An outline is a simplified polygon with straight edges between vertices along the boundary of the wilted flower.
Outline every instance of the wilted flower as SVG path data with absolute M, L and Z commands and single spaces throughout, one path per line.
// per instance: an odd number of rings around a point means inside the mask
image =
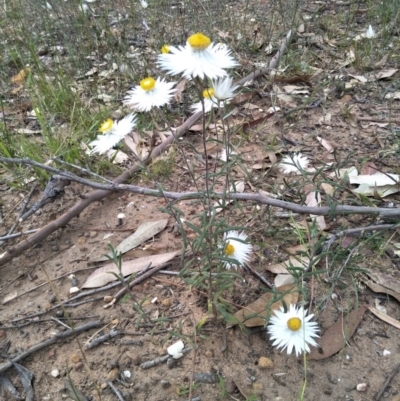
M 372 26 L 373 25 L 369 25 L 369 26 L 366 32 L 365 37 L 369 39 L 375 38 L 376 34 Z
M 293 154 L 285 156 L 281 161 L 279 165 L 280 170 L 285 174 L 296 173 L 298 173 L 307 168 L 309 164 L 309 161 L 307 157 L 302 155 L 301 153 L 296 153 L 298 154 Z

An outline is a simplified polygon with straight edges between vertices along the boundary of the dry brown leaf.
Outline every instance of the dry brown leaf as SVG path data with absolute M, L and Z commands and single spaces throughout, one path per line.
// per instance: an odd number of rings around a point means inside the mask
M 317 342 L 319 347 L 312 348 L 310 354 L 308 354 L 307 359 L 316 360 L 320 360 L 325 359 L 339 352 L 345 345 L 347 341 L 351 338 L 362 319 L 367 309 L 367 306 L 360 306 L 359 308 L 354 310 L 344 317 L 343 317 L 327 330 Z
M 357 115 L 354 113 L 351 112 L 347 114 L 347 115 L 344 119 L 346 123 L 350 125 L 351 127 L 356 128 L 358 127 L 358 122 Z
M 366 274 L 374 281 L 378 284 L 396 293 L 400 296 L 400 282 L 397 278 L 392 275 L 384 273 L 379 272 L 367 271 Z
M 197 124 L 192 126 L 189 128 L 189 132 L 190 131 L 198 132 L 203 130 L 203 125 L 201 124 Z
M 139 156 L 137 150 L 137 143 L 133 140 L 131 136 L 127 135 L 124 138 L 124 142 L 129 149 L 137 156 Z
M 11 301 L 17 297 L 18 297 L 18 293 L 19 292 L 15 291 L 11 293 L 7 295 L 6 295 L 2 302 L 3 305 L 6 304 Z
M 185 89 L 187 81 L 185 78 L 181 78 L 175 87 L 174 99 L 175 99 L 177 103 L 181 103 L 183 102 L 182 98 L 182 94 Z
M 290 274 L 277 274 L 274 280 L 274 286 L 277 287 L 284 286 L 282 285 L 294 284 L 295 280 L 294 276 Z
M 181 253 L 181 250 L 168 253 L 143 257 L 135 259 L 122 263 L 122 273 L 124 277 L 140 271 L 148 267 L 149 265 L 153 268 L 169 261 Z M 82 288 L 98 288 L 116 280 L 115 274 L 120 275 L 117 266 L 113 263 L 109 263 L 96 270 L 90 275 L 82 286 Z
M 399 329 L 400 329 L 400 321 L 397 320 L 391 317 L 375 308 L 371 306 L 369 306 L 368 309 L 376 316 L 383 321 Z
M 322 146 L 330 153 L 333 153 L 334 149 L 330 143 L 324 139 L 318 136 L 317 135 L 317 139 Z
M 275 293 L 269 292 L 264 294 L 254 302 L 235 313 L 234 316 L 238 321 L 243 323 L 247 327 L 265 326 L 267 322 L 266 319 L 268 318 L 272 311 L 279 309 L 283 304 L 282 300 L 288 306 L 297 303 L 299 296 L 298 288 L 294 284 L 289 284 L 277 288 Z M 229 327 L 235 326 L 235 324 L 228 326 Z M 279 299 L 277 301 L 273 302 L 275 299 Z
M 231 100 L 230 104 L 235 105 L 239 105 L 248 101 L 253 97 L 253 93 L 251 92 L 244 92 L 237 95 Z
M 372 162 L 367 161 L 362 167 L 360 173 L 360 175 L 372 175 L 377 173 L 378 171 L 376 165 Z
M 31 70 L 32 69 L 28 67 L 23 69 L 22 69 L 14 76 L 10 79 L 11 83 L 13 83 L 19 85 L 23 85 L 28 74 Z
M 282 86 L 286 93 L 293 94 L 309 94 L 309 90 L 308 87 L 304 87 L 292 85 L 291 85 Z
M 287 269 L 288 268 L 303 269 L 309 265 L 309 259 L 307 256 L 303 256 L 299 255 L 300 256 L 292 256 L 284 262 L 268 266 L 265 267 L 265 270 L 275 274 L 287 274 L 289 273 Z
M 399 69 L 388 69 L 379 72 L 375 74 L 376 79 L 383 79 L 388 78 L 392 76 L 399 71 L 397 70 Z
M 392 92 L 394 93 L 390 93 L 386 94 L 384 98 L 386 99 L 399 100 L 400 98 L 400 92 Z
M 306 199 L 306 205 L 310 207 L 319 207 L 321 204 L 321 196 L 319 191 L 312 191 L 307 194 Z M 310 217 L 314 220 L 315 220 L 320 230 L 325 230 L 326 228 L 326 223 L 324 217 L 325 216 L 314 215 L 310 214 Z M 307 186 L 303 188 L 307 191 Z
M 266 157 L 268 157 L 272 164 L 278 163 L 277 162 L 278 160 L 276 156 L 275 152 L 269 151 L 267 152 L 266 153 Z
M 141 224 L 136 231 L 121 242 L 115 249 L 116 252 L 123 254 L 145 242 L 164 230 L 168 223 L 168 219 L 165 219 L 157 221 L 152 221 Z M 107 256 L 104 256 L 96 260 L 98 262 L 108 260 Z
M 335 190 L 333 186 L 327 183 L 321 183 L 321 187 L 324 191 L 327 194 L 333 196 L 334 192 L 334 190 Z

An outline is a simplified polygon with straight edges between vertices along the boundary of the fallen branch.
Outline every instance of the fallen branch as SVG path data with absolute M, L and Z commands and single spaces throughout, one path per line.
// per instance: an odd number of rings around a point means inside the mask
M 392 372 L 387 379 L 378 393 L 375 395 L 374 400 L 377 401 L 379 400 L 389 385 L 391 381 L 398 372 L 400 368 L 400 364 L 397 364 L 392 371 Z
M 100 189 L 85 195 L 85 197 L 77 202 L 65 213 L 55 220 L 51 222 L 30 237 L 10 248 L 0 256 L 0 266 L 4 265 L 12 259 L 43 240 L 58 229 L 65 226 L 72 219 L 80 215 L 82 211 L 92 203 L 103 199 L 113 192 Z M 182 124 L 177 128 L 175 132 L 159 145 L 153 149 L 149 157 L 140 164 L 136 164 L 112 181 L 116 184 L 121 184 L 127 181 L 132 175 L 141 170 L 143 165 L 147 166 L 156 158 L 165 151 L 178 139 L 203 115 L 202 110 L 192 115 Z M 253 72 L 235 84 L 240 86 L 261 76 L 267 74 L 278 65 L 279 60 L 286 50 L 292 38 L 293 30 L 290 30 L 285 37 L 277 53 L 271 60 L 268 67 Z M 0 162 L 5 160 L 5 158 L 0 158 Z
M 374 214 L 380 217 L 396 217 L 400 216 L 400 209 L 396 208 L 386 208 L 340 205 L 311 207 L 267 197 L 261 194 L 212 192 L 208 195 L 213 199 L 219 199 L 249 201 L 253 201 L 259 204 L 264 204 L 288 210 L 301 214 L 311 214 L 324 216 L 328 215 L 363 214 Z M 125 191 L 143 195 L 164 198 L 177 201 L 192 199 L 201 199 L 206 197 L 207 193 L 193 192 L 172 192 L 126 184 L 120 184 L 116 182 L 112 184 L 104 184 L 82 178 L 71 173 L 41 164 L 29 159 L 8 159 L 0 157 L 0 162 L 5 161 L 11 163 L 32 165 L 67 177 L 71 180 L 93 188 L 99 189 L 105 192 Z M 1 259 L 3 255 L 0 255 L 0 266 L 3 264 Z M 32 236 L 25 241 L 31 240 L 34 236 Z M 65 214 L 70 214 L 71 209 Z
M 89 350 L 96 347 L 104 342 L 105 342 L 115 337 L 119 334 L 117 331 L 112 329 L 110 332 L 104 335 L 98 337 L 94 339 L 86 345 L 85 349 L 88 350 Z
M 13 362 L 19 362 L 36 352 L 41 350 L 52 344 L 56 343 L 57 341 L 65 339 L 89 330 L 100 327 L 103 324 L 99 321 L 94 321 L 75 328 L 72 330 L 68 330 L 64 332 L 59 333 L 53 337 L 50 338 L 29 348 L 25 351 L 15 357 L 10 361 L 0 365 L 0 374 L 3 373 L 13 366 Z
M 112 380 L 107 380 L 106 382 L 107 384 L 115 394 L 116 395 L 118 400 L 121 401 L 125 401 L 125 400 L 119 390 L 115 387 L 111 381 Z

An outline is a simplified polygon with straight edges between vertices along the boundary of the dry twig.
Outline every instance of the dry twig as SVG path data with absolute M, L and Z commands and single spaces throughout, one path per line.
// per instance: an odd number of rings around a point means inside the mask
M 100 327 L 102 323 L 99 321 L 93 321 L 77 327 L 72 330 L 68 330 L 60 333 L 48 339 L 29 348 L 20 354 L 15 357 L 10 361 L 0 365 L 0 374 L 3 373 L 13 366 L 12 362 L 18 362 L 26 358 L 34 353 L 43 349 L 50 345 L 54 344 L 60 340 L 62 340 L 92 329 L 95 328 Z

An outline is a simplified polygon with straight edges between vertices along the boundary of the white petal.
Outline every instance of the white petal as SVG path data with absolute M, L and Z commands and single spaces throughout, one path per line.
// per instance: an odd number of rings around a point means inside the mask
M 182 351 L 184 347 L 184 344 L 182 340 L 179 340 L 179 341 L 173 344 L 167 348 L 167 350 L 168 354 L 172 356 L 174 359 L 178 359 L 182 357 L 183 355 Z

